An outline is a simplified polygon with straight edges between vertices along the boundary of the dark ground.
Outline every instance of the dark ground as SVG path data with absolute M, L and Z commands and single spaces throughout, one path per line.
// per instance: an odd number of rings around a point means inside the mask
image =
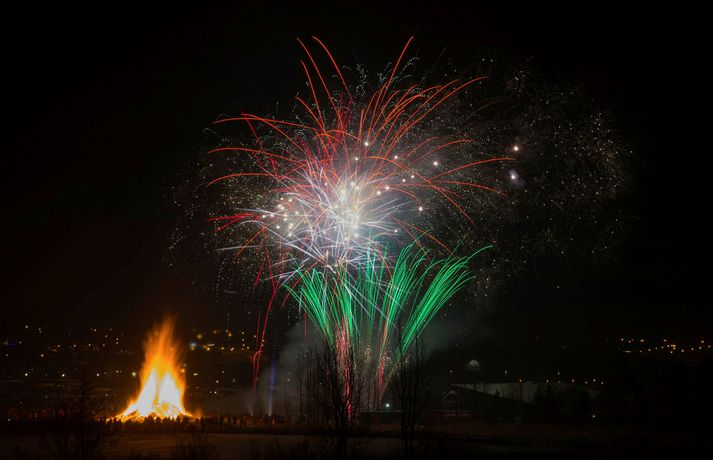
M 573 426 L 538 424 L 492 423 L 474 422 L 465 424 L 449 424 L 448 431 L 432 435 L 422 442 L 419 450 L 424 458 L 441 458 L 447 456 L 454 459 L 478 456 L 505 458 L 573 458 L 596 459 L 669 458 L 710 458 L 713 446 L 706 433 L 663 431 L 622 426 Z M 264 430 L 257 433 L 210 433 L 203 435 L 210 450 L 214 449 L 219 459 L 315 458 L 331 451 L 327 438 L 283 431 L 273 433 Z M 109 440 L 105 452 L 107 459 L 142 458 L 171 458 L 177 444 L 194 442 L 190 434 L 156 434 L 122 433 Z M 401 440 L 387 431 L 354 440 L 353 458 L 398 458 Z M 26 453 L 39 454 L 44 453 L 38 446 L 38 437 L 34 435 L 11 436 L 0 434 L 0 459 L 14 459 L 16 446 Z

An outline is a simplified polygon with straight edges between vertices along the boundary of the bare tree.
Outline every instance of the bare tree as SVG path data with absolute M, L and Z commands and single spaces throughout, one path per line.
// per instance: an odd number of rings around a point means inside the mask
M 80 382 L 79 395 L 75 398 L 62 401 L 56 406 L 52 419 L 48 422 L 47 431 L 41 435 L 40 444 L 50 457 L 59 460 L 86 460 L 101 457 L 102 452 L 111 435 L 108 425 L 98 418 L 101 411 L 101 402 L 91 396 L 91 385 L 85 372 Z
M 416 437 L 417 437 L 418 425 L 427 409 L 428 403 L 427 366 L 424 349 L 423 338 L 415 338 L 414 344 L 405 351 L 398 354 L 392 380 L 392 393 L 397 398 L 400 408 L 400 432 L 403 444 L 404 455 L 407 459 L 413 457 Z M 399 331 L 399 349 L 401 349 L 401 341 L 402 335 Z
M 347 458 L 350 439 L 354 437 L 357 420 L 361 405 L 365 380 L 364 375 L 365 363 L 363 357 L 355 353 L 354 346 L 334 347 L 325 345 L 316 362 L 321 378 L 321 396 L 319 400 L 323 422 L 335 453 L 335 458 L 342 459 Z

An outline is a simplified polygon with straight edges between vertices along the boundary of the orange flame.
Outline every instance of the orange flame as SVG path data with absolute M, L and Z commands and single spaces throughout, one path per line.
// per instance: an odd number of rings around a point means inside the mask
M 150 416 L 175 419 L 179 416 L 191 416 L 183 406 L 183 399 L 185 391 L 185 381 L 181 372 L 179 348 L 173 337 L 173 321 L 166 320 L 149 334 L 145 343 L 145 361 L 141 373 L 141 389 L 138 396 L 119 417 L 123 420 L 131 420 L 140 419 Z

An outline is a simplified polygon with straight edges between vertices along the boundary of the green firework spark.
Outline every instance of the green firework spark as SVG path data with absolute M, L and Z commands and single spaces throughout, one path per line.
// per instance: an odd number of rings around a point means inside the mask
M 431 259 L 427 251 L 417 248 L 414 243 L 403 249 L 391 271 L 375 251 L 367 255 L 368 261 L 361 270 L 350 272 L 346 267 L 338 267 L 328 270 L 310 270 L 299 273 L 300 283 L 289 291 L 330 346 L 336 346 L 338 340 L 347 340 L 350 345 L 377 354 L 380 363 L 384 363 L 389 355 L 404 353 L 446 303 L 474 277 L 468 263 L 474 256 L 490 246 L 483 248 L 469 257 L 448 256 L 442 259 Z

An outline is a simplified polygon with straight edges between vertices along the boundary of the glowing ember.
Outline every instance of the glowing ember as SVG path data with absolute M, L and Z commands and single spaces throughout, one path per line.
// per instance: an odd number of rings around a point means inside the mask
M 150 333 L 145 344 L 145 361 L 141 373 L 141 390 L 138 396 L 119 417 L 124 420 L 140 419 L 150 416 L 175 419 L 179 416 L 191 416 L 183 406 L 183 398 L 185 390 L 185 382 L 180 371 L 178 346 L 173 339 L 173 323 L 167 320 Z

